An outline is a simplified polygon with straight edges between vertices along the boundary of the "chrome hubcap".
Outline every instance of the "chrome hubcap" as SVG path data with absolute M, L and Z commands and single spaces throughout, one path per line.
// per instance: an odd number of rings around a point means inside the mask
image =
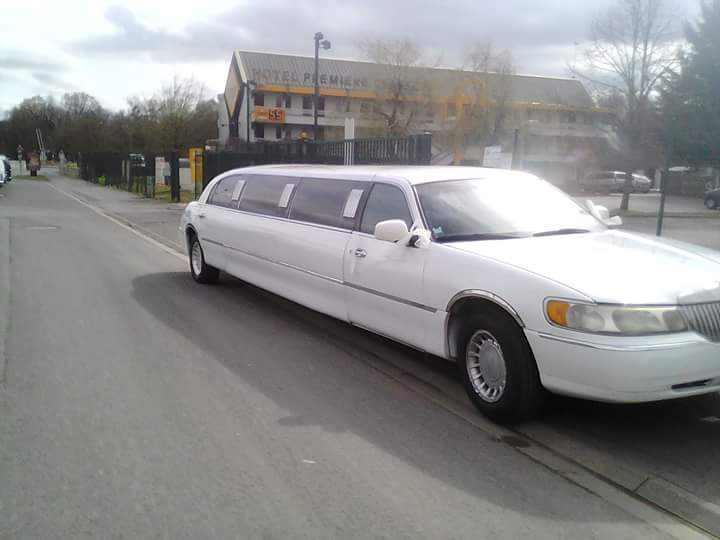
M 503 395 L 506 384 L 506 365 L 500 345 L 492 334 L 484 330 L 478 330 L 473 335 L 468 344 L 466 354 L 466 368 L 473 387 L 478 396 L 485 401 L 491 403 L 497 402 Z
M 196 275 L 200 274 L 202 270 L 202 252 L 201 247 L 198 241 L 194 241 L 191 251 L 191 263 L 193 271 Z

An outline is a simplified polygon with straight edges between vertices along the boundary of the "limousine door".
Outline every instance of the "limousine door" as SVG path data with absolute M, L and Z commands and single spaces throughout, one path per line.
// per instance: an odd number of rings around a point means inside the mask
M 348 314 L 350 322 L 419 348 L 424 348 L 426 326 L 435 310 L 422 304 L 422 280 L 427 251 L 376 239 L 373 234 L 375 226 L 378 222 L 390 219 L 403 219 L 410 226 L 413 221 L 404 194 L 398 187 L 379 183 L 374 185 L 369 195 L 361 221 L 360 230 L 353 233 L 345 251 L 344 272 Z
M 228 209 L 236 205 L 240 190 L 244 182 L 239 176 L 230 176 L 221 180 L 214 189 L 207 202 L 198 212 L 198 229 L 206 261 L 213 266 L 222 270 L 226 270 L 226 261 L 225 244 L 233 226 L 233 212 Z

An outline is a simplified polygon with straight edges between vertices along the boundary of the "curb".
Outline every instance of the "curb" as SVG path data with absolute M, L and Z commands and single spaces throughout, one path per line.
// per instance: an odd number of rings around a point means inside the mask
M 624 489 L 636 497 L 656 506 L 705 532 L 715 538 L 720 538 L 720 507 L 655 474 L 626 466 L 611 455 L 558 432 L 544 424 L 537 423 L 514 428 L 530 441 L 548 448 L 552 451 L 603 479 Z

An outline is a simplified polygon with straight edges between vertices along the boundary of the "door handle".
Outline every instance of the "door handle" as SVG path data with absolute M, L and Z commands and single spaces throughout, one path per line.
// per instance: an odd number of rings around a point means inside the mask
M 363 258 L 367 256 L 367 253 L 365 249 L 359 248 L 354 251 L 354 254 L 356 257 Z
M 205 218 L 206 216 L 206 214 L 204 213 L 200 213 L 199 215 L 198 213 L 198 218 Z

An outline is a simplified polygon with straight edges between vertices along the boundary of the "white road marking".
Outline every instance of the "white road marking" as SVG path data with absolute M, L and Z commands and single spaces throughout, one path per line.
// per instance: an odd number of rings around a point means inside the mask
M 105 212 L 101 209 L 92 205 L 73 195 L 49 183 L 50 187 L 60 193 L 68 197 L 122 228 L 143 239 L 153 245 L 159 248 L 165 252 L 179 259 L 184 262 L 186 261 L 186 257 L 176 251 L 147 235 L 129 226 Z

